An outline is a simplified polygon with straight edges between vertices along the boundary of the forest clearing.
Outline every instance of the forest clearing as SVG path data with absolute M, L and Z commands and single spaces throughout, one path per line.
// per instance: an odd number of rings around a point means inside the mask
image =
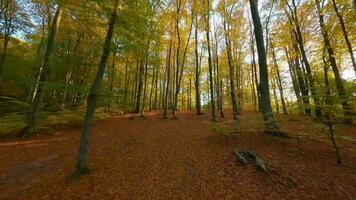
M 95 0 L 0 0 L 0 199 L 259 199 L 356 199 L 356 63 L 354 53 L 355 41 L 356 0 Z

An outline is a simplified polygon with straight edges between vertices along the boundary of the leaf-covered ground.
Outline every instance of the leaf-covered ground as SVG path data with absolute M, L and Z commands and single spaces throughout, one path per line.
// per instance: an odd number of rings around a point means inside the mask
M 90 166 L 95 171 L 71 182 L 69 177 L 73 171 L 81 129 L 73 128 L 57 132 L 53 135 L 32 136 L 26 139 L 6 140 L 0 141 L 0 199 L 122 199 L 294 199 L 356 199 L 356 139 L 355 127 L 337 125 L 338 142 L 342 148 L 341 153 L 344 165 L 337 165 L 332 147 L 326 135 L 324 126 L 309 119 L 296 116 L 278 116 L 278 123 L 293 137 L 287 140 L 266 135 L 262 132 L 264 126 L 258 113 L 246 113 L 239 117 L 237 134 L 232 133 L 230 118 L 220 119 L 218 124 L 210 124 L 208 115 L 198 116 L 188 112 L 179 114 L 179 120 L 163 120 L 160 113 L 150 113 L 145 120 L 118 116 L 96 123 L 92 128 L 89 156 Z M 236 148 L 249 148 L 258 154 L 266 163 L 268 172 L 264 173 L 250 165 L 242 166 L 236 163 L 232 150 Z

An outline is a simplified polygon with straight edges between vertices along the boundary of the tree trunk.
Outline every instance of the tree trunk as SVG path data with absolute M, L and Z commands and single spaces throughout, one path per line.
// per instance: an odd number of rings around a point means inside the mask
M 152 103 L 153 91 L 155 82 L 156 66 L 153 66 L 152 77 L 151 81 L 151 85 L 149 99 L 149 110 L 151 113 L 153 105 Z
M 51 59 L 54 48 L 55 41 L 59 26 L 61 19 L 62 11 L 62 7 L 59 5 L 55 14 L 55 16 L 52 24 L 51 31 L 48 37 L 47 45 L 45 54 L 43 58 L 42 65 L 42 71 L 40 72 L 38 89 L 31 105 L 30 106 L 27 118 L 27 126 L 23 129 L 19 135 L 20 137 L 24 137 L 27 136 L 33 132 L 33 127 L 36 121 L 37 115 L 40 109 L 40 108 L 45 91 L 45 84 L 47 83 L 43 83 L 48 79 L 50 72 L 50 59 Z
M 305 110 L 306 115 L 311 116 L 311 112 L 310 103 L 309 93 L 307 81 L 307 78 L 300 65 L 299 51 L 298 47 L 296 43 L 293 44 L 295 52 L 295 56 L 294 61 L 296 69 L 298 80 L 302 95 L 303 106 Z
M 199 86 L 200 84 L 200 67 L 199 60 L 198 43 L 198 17 L 196 13 L 195 16 L 195 89 L 196 105 L 197 115 L 201 115 L 201 103 Z
M 267 133 L 274 133 L 279 129 L 276 124 L 273 117 L 271 106 L 269 91 L 268 76 L 267 61 L 264 43 L 264 40 L 262 26 L 258 10 L 257 0 L 249 0 L 252 17 L 255 30 L 255 35 L 257 47 L 259 63 L 260 73 L 260 85 L 261 101 L 261 105 L 264 121 L 265 119 Z
M 233 112 L 233 119 L 236 120 L 237 120 L 238 108 L 235 91 L 235 81 L 234 76 L 235 72 L 235 68 L 233 64 L 232 56 L 231 51 L 231 42 L 229 36 L 228 30 L 227 29 L 226 16 L 224 16 L 224 22 L 223 22 L 225 41 L 227 54 L 228 60 L 229 69 L 230 87 L 230 95 L 232 104 Z
M 129 79 L 128 68 L 128 64 L 125 65 L 125 69 L 124 80 L 125 80 L 124 87 L 124 99 L 123 101 L 124 105 L 127 105 L 128 87 Z
M 210 41 L 210 5 L 209 0 L 207 0 L 207 5 L 206 3 L 207 9 L 206 14 L 205 12 L 206 21 L 206 25 L 205 29 L 207 42 L 208 58 L 209 70 L 209 77 L 210 95 L 210 101 L 211 119 L 212 121 L 216 121 L 215 108 L 214 88 L 213 72 L 212 59 Z M 205 4 L 205 1 L 204 2 Z
M 92 123 L 95 110 L 96 102 L 98 96 L 100 91 L 102 81 L 110 52 L 110 47 L 113 34 L 117 17 L 117 9 L 119 1 L 120 0 L 116 0 L 113 12 L 110 19 L 109 26 L 106 37 L 103 47 L 103 51 L 97 73 L 89 94 L 88 99 L 87 111 L 85 116 L 84 125 L 80 141 L 80 145 L 77 157 L 77 162 L 75 171 L 74 176 L 79 176 L 84 173 L 88 172 L 87 159 L 88 150 L 89 136 L 90 130 Z
M 339 98 L 343 101 L 341 102 L 344 113 L 344 122 L 347 123 L 351 124 L 352 122 L 352 113 L 348 98 L 344 87 L 343 81 L 340 74 L 336 61 L 334 51 L 331 45 L 331 43 L 329 39 L 329 35 L 325 26 L 324 20 L 324 16 L 318 0 L 315 0 L 317 7 L 317 8 L 319 15 L 319 21 L 322 32 L 325 47 L 328 53 L 328 55 L 329 61 L 333 71 L 335 78 L 336 86 Z
M 144 77 L 144 86 L 143 97 L 141 109 L 140 113 L 140 117 L 143 118 L 144 118 L 144 112 L 146 104 L 146 99 L 147 85 L 148 69 L 148 59 L 147 57 L 145 62 Z
M 302 33 L 300 26 L 300 23 L 298 17 L 297 4 L 296 6 L 295 0 L 292 0 L 292 6 L 287 2 L 289 1 L 285 1 L 288 8 L 290 11 L 290 15 L 287 11 L 287 16 L 290 23 L 294 28 L 293 27 L 293 31 L 295 38 L 295 39 L 299 47 L 299 50 L 301 54 L 302 62 L 303 62 L 307 72 L 306 82 L 308 82 L 310 86 L 311 93 L 315 104 L 315 113 L 317 118 L 321 117 L 321 111 L 319 107 L 320 101 L 316 91 L 315 82 L 306 53 L 304 45 L 304 41 Z
M 288 115 L 288 114 L 285 101 L 283 88 L 279 68 L 277 61 L 277 60 L 273 43 L 270 41 L 271 50 L 272 52 L 272 56 L 274 64 L 277 77 L 277 82 L 278 88 L 280 92 L 280 96 L 282 105 L 283 114 Z
M 216 30 L 215 31 L 214 35 L 215 39 L 215 60 L 216 78 L 216 83 L 217 99 L 218 109 L 220 112 L 220 117 L 223 118 L 224 118 L 224 115 L 222 103 L 222 94 L 221 87 L 220 83 L 221 83 L 220 79 L 219 62 L 219 56 L 218 51 L 219 47 L 218 34 Z
M 166 87 L 163 106 L 164 106 L 163 118 L 166 119 L 167 119 L 167 117 L 168 102 L 169 94 L 170 83 L 171 75 L 171 63 L 172 45 L 173 45 L 172 42 L 173 38 L 172 37 L 172 32 L 171 34 L 170 43 L 167 57 L 166 64 L 167 76 L 166 83 Z M 172 30 L 172 27 L 171 28 Z
M 336 3 L 335 0 L 332 0 L 333 7 L 336 14 L 339 20 L 342 30 L 345 41 L 347 45 L 348 50 L 350 55 L 354 70 L 356 76 L 356 63 L 351 43 L 349 39 L 348 32 L 347 34 L 345 23 L 343 18 L 340 12 L 339 11 Z
M 137 94 L 136 99 L 136 110 L 135 108 L 136 114 L 139 114 L 140 113 L 141 99 L 143 83 L 143 80 L 145 68 L 144 66 L 146 66 L 141 62 L 143 61 L 139 61 L 138 64 L 139 65 L 138 80 Z
M 276 113 L 280 113 L 279 104 L 278 98 L 276 90 L 275 78 L 272 77 L 271 83 L 272 87 L 274 100 L 276 109 Z
M 158 75 L 160 72 L 159 73 L 160 69 L 157 65 L 155 72 L 155 79 L 154 90 L 155 90 L 153 105 L 153 110 L 157 110 L 158 108 Z
M 297 74 L 295 67 L 292 60 L 291 59 L 289 55 L 288 50 L 287 48 L 284 48 L 287 60 L 288 65 L 289 67 L 290 75 L 292 79 L 293 88 L 296 96 L 298 105 L 299 111 L 300 114 L 304 113 L 303 102 L 301 97 L 301 93 L 299 84 L 298 79 L 296 74 Z

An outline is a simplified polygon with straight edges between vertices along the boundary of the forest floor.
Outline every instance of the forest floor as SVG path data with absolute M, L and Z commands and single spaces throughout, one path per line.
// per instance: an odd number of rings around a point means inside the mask
M 10 200 L 15 199 L 164 199 L 323 199 L 356 199 L 356 137 L 355 126 L 337 125 L 338 142 L 341 147 L 342 165 L 337 165 L 332 146 L 327 136 L 325 126 L 306 117 L 277 115 L 277 120 L 281 127 L 290 134 L 292 138 L 284 139 L 264 134 L 261 116 L 257 113 L 243 113 L 239 118 L 237 133 L 232 135 L 230 114 L 215 124 L 209 123 L 209 115 L 196 116 L 193 112 L 178 113 L 179 120 L 162 119 L 160 112 L 147 113 L 146 119 L 132 119 L 128 116 L 119 116 L 97 122 L 93 127 L 90 138 L 89 165 L 94 171 L 74 181 L 68 181 L 74 168 L 81 130 L 81 127 L 65 129 L 50 135 L 39 135 L 24 139 L 9 139 L 0 141 L 0 199 Z M 267 173 L 263 172 L 251 165 L 239 165 L 231 151 L 237 148 L 248 148 L 258 154 L 267 164 Z

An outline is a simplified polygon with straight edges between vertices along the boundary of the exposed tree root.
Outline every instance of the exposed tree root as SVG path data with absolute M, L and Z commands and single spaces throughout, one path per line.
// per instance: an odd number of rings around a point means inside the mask
M 258 157 L 255 153 L 250 150 L 243 150 L 235 149 L 234 151 L 233 149 L 233 154 L 236 156 L 238 161 L 242 164 L 246 164 L 251 163 L 255 165 L 260 169 L 265 172 L 267 172 L 267 169 L 265 164 L 263 160 Z
M 289 137 L 288 133 L 283 131 L 279 129 L 266 129 L 266 130 L 265 132 L 269 135 L 281 137 L 285 138 L 289 138 Z

